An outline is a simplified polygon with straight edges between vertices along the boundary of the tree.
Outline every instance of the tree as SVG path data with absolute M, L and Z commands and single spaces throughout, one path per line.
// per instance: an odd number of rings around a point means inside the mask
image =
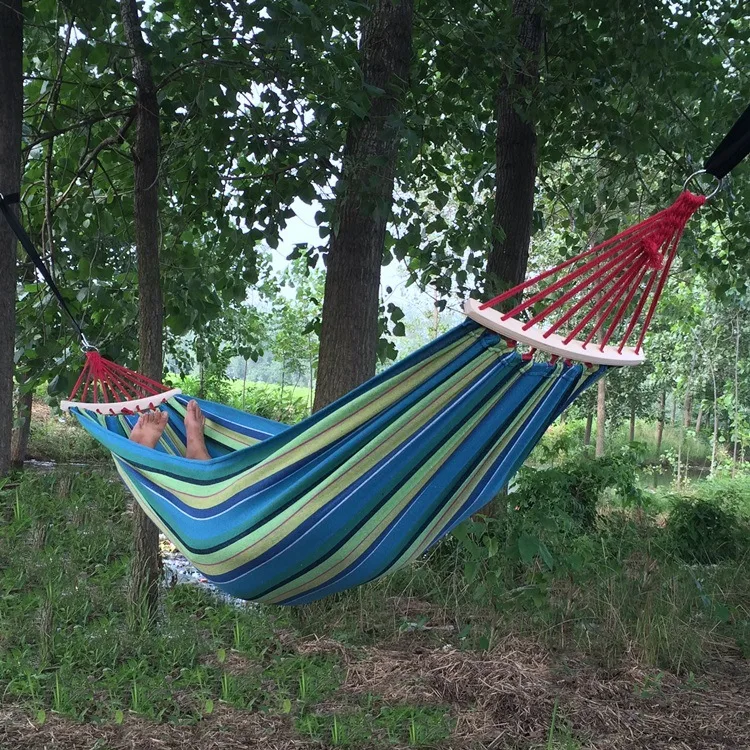
M 412 47 L 413 0 L 371 0 L 370 13 L 363 21 L 360 50 L 363 85 L 371 96 L 368 109 L 351 117 L 343 156 L 343 172 L 336 189 L 337 197 L 327 258 L 327 273 L 321 323 L 318 377 L 314 408 L 320 409 L 371 377 L 375 371 L 378 336 L 379 284 L 388 218 L 391 212 L 396 162 L 400 138 L 401 102 L 408 81 Z
M 543 18 L 538 0 L 513 0 L 513 15 L 519 22 L 517 51 L 513 50 L 510 71 L 501 73 L 502 79 L 497 95 L 496 118 L 497 131 L 496 136 L 495 199 L 493 225 L 492 248 L 487 261 L 486 293 L 490 295 L 521 283 L 525 278 L 532 227 L 532 218 L 537 167 L 537 140 L 535 126 L 529 115 L 527 102 L 533 95 L 539 81 L 538 60 L 543 32 Z
M 606 418 L 606 380 L 603 378 L 597 382 L 597 419 L 596 440 L 595 453 L 596 457 L 601 457 L 605 455 L 605 440 Z
M 0 5 L 0 193 L 5 195 L 18 192 L 20 188 L 21 166 L 21 139 L 23 108 L 23 20 L 21 0 L 8 0 Z M 0 217 L 0 477 L 9 471 L 11 460 L 11 440 L 13 420 L 13 386 L 16 283 L 16 238 L 6 221 Z
M 160 236 L 159 225 L 159 104 L 149 62 L 150 48 L 143 37 L 136 0 L 121 0 L 122 23 L 124 34 L 132 55 L 132 72 L 137 86 L 136 103 L 136 134 L 133 149 L 134 177 L 134 218 L 138 276 L 139 310 L 139 358 L 140 372 L 159 382 L 163 376 L 163 308 L 160 280 L 159 249 Z M 134 553 L 132 563 L 132 596 L 136 602 L 145 601 L 150 615 L 154 615 L 158 593 L 159 563 L 158 530 L 139 505 L 134 505 Z

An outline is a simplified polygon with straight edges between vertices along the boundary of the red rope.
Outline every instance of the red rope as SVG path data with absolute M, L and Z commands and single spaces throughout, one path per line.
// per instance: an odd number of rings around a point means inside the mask
M 622 251 L 621 247 L 617 246 L 603 254 L 603 255 L 588 262 L 575 271 L 565 276 L 550 286 L 546 287 L 536 294 L 525 301 L 519 304 L 507 313 L 503 315 L 502 319 L 506 320 L 525 310 L 550 294 L 560 289 L 589 270 L 601 264 L 601 262 Z M 609 267 L 611 263 L 616 263 L 619 259 L 614 257 L 600 272 Z
M 632 316 L 629 324 L 618 348 L 618 353 L 622 353 L 624 347 L 639 319 L 643 308 L 648 298 L 655 281 L 659 274 L 659 269 L 653 269 L 645 290 L 640 299 Z
M 86 363 L 71 392 L 70 400 L 97 403 L 109 403 L 136 400 L 150 396 L 156 396 L 167 390 L 165 386 L 152 379 L 105 359 L 97 351 L 89 351 L 86 355 Z
M 607 296 L 612 298 L 604 312 L 598 320 L 593 328 L 589 333 L 583 345 L 584 347 L 590 343 L 622 298 L 630 284 L 640 270 L 639 266 L 635 266 L 624 276 L 615 283 Z
M 570 319 L 587 303 L 596 296 L 619 274 L 630 259 L 628 256 L 624 262 L 615 267 L 595 286 L 582 298 L 548 329 L 544 333 L 545 338 L 556 331 Z
M 636 355 L 640 351 L 645 335 L 653 317 L 655 310 L 661 295 L 670 269 L 672 264 L 684 230 L 679 230 L 674 236 L 670 253 L 660 278 L 640 334 L 635 349 Z
M 632 259 L 639 250 L 633 249 L 628 251 L 624 257 L 617 257 L 569 290 L 557 300 L 531 319 L 524 327 L 524 331 L 546 317 L 554 310 L 558 308 L 600 277 L 602 273 L 609 271 L 589 293 L 584 298 L 582 302 L 591 298 L 607 284 L 613 277 L 617 276 Z M 554 330 L 570 316 L 566 316 L 555 324 Z M 580 303 L 573 308 L 573 313 L 580 307 Z
M 617 241 L 629 235 L 636 239 L 635 235 L 644 231 L 661 218 L 669 209 L 665 209 L 637 225 L 626 229 L 609 239 L 563 262 L 527 281 L 517 285 L 492 299 L 480 305 L 480 310 L 492 307 L 516 295 L 531 286 L 590 255 L 601 252 Z
M 563 312 L 559 319 L 551 321 L 543 336 L 547 337 L 569 322 L 573 325 L 574 318 L 588 303 L 593 305 L 562 342 L 568 344 L 585 329 L 588 335 L 582 345 L 587 346 L 601 330 L 606 330 L 598 344 L 602 351 L 633 308 L 618 349 L 620 354 L 641 319 L 643 311 L 647 309 L 635 351 L 639 351 L 663 290 L 687 221 L 705 202 L 706 198 L 684 191 L 673 204 L 640 223 L 506 291 L 480 306 L 483 310 L 520 294 L 525 290 L 563 272 L 553 283 L 537 291 L 502 316 L 502 321 L 512 318 L 543 301 L 544 309 L 533 314 L 523 326 L 524 331 L 549 318 L 557 311 Z M 559 299 L 549 299 L 559 291 Z M 573 306 L 564 311 L 569 302 Z
M 623 281 L 622 276 L 602 295 L 587 314 L 575 328 L 564 338 L 563 343 L 568 344 L 583 330 L 594 317 L 609 301 L 613 294 L 617 292 L 622 285 Z
M 600 343 L 600 351 L 604 351 L 604 348 L 610 339 L 615 329 L 624 317 L 626 311 L 632 300 L 635 293 L 639 287 L 643 277 L 648 269 L 648 265 L 643 265 L 640 269 L 638 274 L 634 281 L 626 298 L 616 314 L 605 335 Z

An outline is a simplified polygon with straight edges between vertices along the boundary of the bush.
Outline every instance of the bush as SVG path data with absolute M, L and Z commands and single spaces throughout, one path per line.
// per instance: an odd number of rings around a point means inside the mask
M 712 564 L 738 557 L 740 539 L 743 533 L 742 524 L 735 509 L 730 505 L 723 505 L 714 498 L 680 496 L 673 499 L 667 525 L 668 537 L 674 552 L 679 558 L 689 563 Z
M 718 504 L 725 509 L 730 509 L 734 515 L 750 516 L 750 477 L 740 476 L 733 479 L 721 478 L 716 478 L 695 486 L 695 491 L 698 497 Z
M 308 389 L 265 383 L 247 382 L 243 400 L 242 389 L 242 381 L 226 379 L 213 379 L 204 381 L 206 399 L 249 412 L 258 416 L 288 424 L 295 424 L 310 415 Z M 197 397 L 200 391 L 200 380 L 193 376 L 180 377 L 173 375 L 168 379 L 186 395 Z
M 605 489 L 616 493 L 625 505 L 636 505 L 641 503 L 642 494 L 637 485 L 634 458 L 629 454 L 596 459 L 582 454 L 573 460 L 563 463 L 559 468 L 539 469 L 521 469 L 516 492 L 511 495 L 512 504 L 533 523 L 552 518 L 557 519 L 573 533 L 589 532 L 595 527 L 598 503 Z
M 289 424 L 295 424 L 308 416 L 310 412 L 307 399 L 295 394 L 293 388 L 288 388 L 284 390 L 279 386 L 271 384 L 248 384 L 245 395 L 245 410 L 259 416 Z M 242 401 L 241 394 L 235 394 L 233 398 L 229 401 L 229 405 L 238 408 L 242 407 Z

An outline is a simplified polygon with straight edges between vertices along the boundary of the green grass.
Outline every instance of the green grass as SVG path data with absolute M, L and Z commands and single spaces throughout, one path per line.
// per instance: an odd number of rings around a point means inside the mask
M 299 733 L 312 739 L 338 747 L 361 747 L 374 742 L 379 748 L 394 745 L 424 746 L 431 747 L 450 737 L 454 722 L 442 708 L 408 707 L 392 707 L 380 705 L 369 695 L 355 710 L 349 709 L 329 715 L 307 714 L 296 719 L 295 724 Z
M 315 708 L 337 692 L 347 671 L 338 653 L 299 653 L 286 634 L 295 631 L 295 611 L 251 606 L 239 608 L 219 602 L 202 588 L 180 586 L 164 591 L 158 625 L 143 630 L 129 611 L 125 595 L 131 535 L 126 497 L 120 484 L 111 473 L 61 473 L 21 475 L 17 487 L 0 493 L 4 515 L 0 534 L 0 701 L 23 705 L 34 715 L 49 711 L 81 721 L 115 723 L 130 715 L 179 723 L 197 722 L 220 706 L 290 716 L 303 737 L 329 733 L 331 721 L 342 721 L 341 737 L 358 737 L 356 726 L 406 742 L 411 730 L 414 746 L 424 746 L 449 733 L 449 721 L 431 709 L 378 703 L 377 717 L 355 704 L 348 716 L 330 719 Z
M 241 380 L 224 379 L 220 381 L 212 381 L 205 394 L 205 398 L 256 414 L 256 415 L 290 424 L 296 423 L 310 414 L 311 402 L 311 389 L 290 385 L 280 385 L 260 382 L 248 381 L 245 385 L 243 400 L 243 384 Z M 200 392 L 200 384 L 197 378 L 191 376 L 183 378 L 173 374 L 165 380 L 174 386 L 180 387 L 186 395 L 198 396 Z
M 77 425 L 74 418 L 69 415 L 50 415 L 43 418 L 32 416 L 28 455 L 31 458 L 59 463 L 101 463 L 110 461 L 110 454 L 87 433 Z
M 301 608 L 234 607 L 193 586 L 178 586 L 163 592 L 156 626 L 144 630 L 129 608 L 126 595 L 131 531 L 127 497 L 115 475 L 102 470 L 19 475 L 0 495 L 0 702 L 24 707 L 30 717 L 55 714 L 79 721 L 117 725 L 133 716 L 179 724 L 198 723 L 218 711 L 230 710 L 279 717 L 298 741 L 345 747 L 378 746 L 439 747 L 450 741 L 463 696 L 448 705 L 392 697 L 385 690 L 353 691 L 347 682 L 353 659 L 401 641 L 435 651 L 490 657 L 505 638 L 529 638 L 551 653 L 573 653 L 593 664 L 613 671 L 626 659 L 675 674 L 698 674 L 708 661 L 750 656 L 750 563 L 746 541 L 734 558 L 711 566 L 687 565 L 674 554 L 663 509 L 604 503 L 594 526 L 585 532 L 543 508 L 520 515 L 511 509 L 494 520 L 469 524 L 464 544 L 450 537 L 416 565 L 358 589 Z M 748 514 L 750 479 L 701 484 L 692 491 Z M 545 747 L 574 750 L 581 745 L 560 712 L 551 718 Z M 534 553 L 530 538 L 545 543 L 549 559 Z M 322 636 L 334 645 L 326 648 L 300 648 Z M 399 602 L 417 602 L 416 611 L 404 610 Z M 524 523 L 524 541 L 519 537 L 517 523 Z

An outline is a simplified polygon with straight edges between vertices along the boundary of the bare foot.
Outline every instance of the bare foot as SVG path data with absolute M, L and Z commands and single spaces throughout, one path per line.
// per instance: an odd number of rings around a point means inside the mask
M 184 421 L 187 437 L 186 457 L 191 459 L 202 460 L 210 460 L 211 457 L 206 449 L 204 433 L 205 418 L 197 402 L 193 400 L 188 403 Z
M 160 439 L 168 421 L 168 413 L 164 411 L 142 413 L 137 423 L 133 428 L 130 435 L 130 439 L 137 443 L 150 448 L 155 448 Z

